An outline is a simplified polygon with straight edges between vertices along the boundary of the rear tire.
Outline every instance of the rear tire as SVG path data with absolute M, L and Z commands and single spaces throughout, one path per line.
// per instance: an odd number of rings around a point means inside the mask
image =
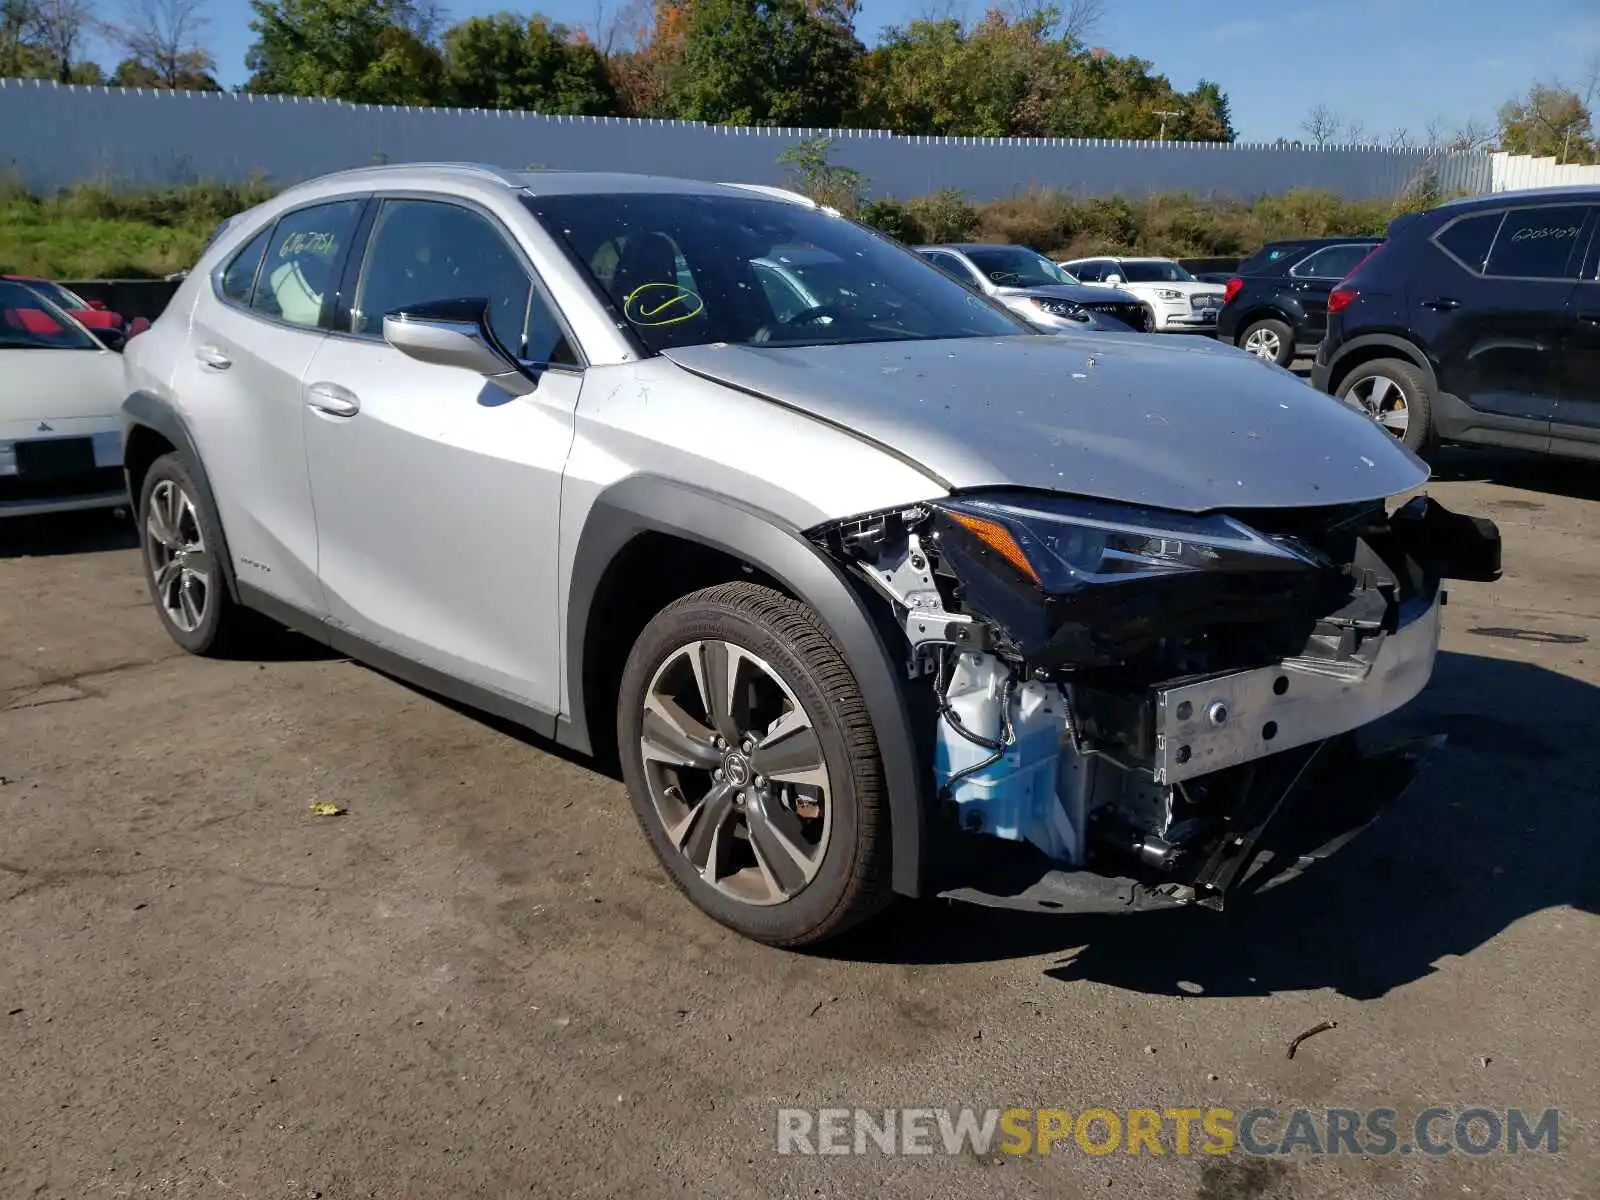
M 253 616 L 233 600 L 226 581 L 221 528 L 202 491 L 196 486 L 182 455 L 173 451 L 154 460 L 142 483 L 136 520 L 147 585 L 158 614 L 170 637 L 185 650 L 198 656 L 224 656 L 246 641 Z
M 1371 361 L 1354 368 L 1339 384 L 1335 394 L 1340 398 L 1354 403 L 1373 417 L 1407 447 L 1420 454 L 1433 447 L 1436 442 L 1431 421 L 1432 393 L 1425 375 L 1417 366 L 1405 360 L 1385 358 Z
M 667 607 L 646 626 L 629 655 L 618 694 L 618 744 L 623 773 L 641 827 L 674 882 L 702 912 L 742 934 L 771 945 L 795 947 L 822 942 L 879 911 L 890 899 L 889 821 L 881 761 L 872 725 L 856 681 L 820 617 L 809 607 L 768 587 L 742 582 L 701 589 Z
M 1285 368 L 1289 367 L 1295 357 L 1295 341 L 1293 328 L 1281 320 L 1268 318 L 1255 321 L 1248 325 L 1238 339 L 1238 347 L 1255 356 Z

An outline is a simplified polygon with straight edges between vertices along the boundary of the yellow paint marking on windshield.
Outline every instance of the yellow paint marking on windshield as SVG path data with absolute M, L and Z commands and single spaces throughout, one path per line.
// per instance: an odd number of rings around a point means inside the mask
M 640 285 L 625 297 L 622 314 L 633 324 L 645 327 L 657 327 L 671 325 L 692 319 L 703 311 L 704 303 L 699 295 L 676 284 L 654 282 Z

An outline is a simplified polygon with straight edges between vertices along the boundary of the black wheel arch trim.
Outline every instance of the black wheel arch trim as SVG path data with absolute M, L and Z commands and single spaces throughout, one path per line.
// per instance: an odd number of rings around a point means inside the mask
M 595 500 L 580 535 L 569 578 L 564 672 L 570 697 L 567 711 L 557 724 L 557 739 L 574 749 L 593 753 L 584 687 L 584 664 L 590 612 L 610 564 L 637 537 L 651 532 L 673 536 L 725 553 L 766 574 L 819 613 L 834 637 L 862 692 L 878 741 L 890 806 L 892 835 L 892 887 L 901 894 L 916 895 L 921 892 L 928 818 L 926 789 L 907 699 L 897 670 L 874 617 L 848 576 L 795 528 L 780 519 L 732 499 L 658 476 L 632 476 L 605 489 Z
M 1440 389 L 1437 373 L 1430 357 L 1418 343 L 1402 334 L 1378 332 L 1355 336 L 1340 344 L 1327 364 L 1330 393 L 1335 391 L 1349 369 L 1346 365 L 1353 354 L 1373 348 L 1394 351 L 1400 356 L 1414 363 L 1425 375 L 1430 390 L 1436 395 Z
M 123 443 L 125 449 L 136 428 L 144 427 L 161 436 L 182 455 L 191 478 L 221 531 L 222 553 L 214 558 L 220 566 L 231 599 L 238 603 L 241 598 L 221 514 L 202 459 L 184 420 L 169 402 L 149 392 L 137 391 L 128 396 L 123 403 Z M 134 489 L 131 473 L 125 464 L 124 473 L 129 493 L 130 507 L 137 517 L 140 498 Z

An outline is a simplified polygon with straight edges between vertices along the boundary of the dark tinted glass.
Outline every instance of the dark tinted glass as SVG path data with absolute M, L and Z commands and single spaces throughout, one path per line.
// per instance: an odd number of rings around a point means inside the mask
M 263 230 L 241 250 L 237 253 L 224 272 L 221 279 L 221 290 L 224 297 L 240 304 L 248 304 L 258 267 L 262 260 L 271 231 L 270 227 Z
M 1481 273 L 1503 217 L 1504 212 L 1494 211 L 1460 219 L 1440 231 L 1435 237 L 1436 241 L 1471 270 Z
M 1489 254 L 1486 273 L 1492 276 L 1556 279 L 1576 277 L 1577 265 L 1573 253 L 1588 213 L 1587 206 L 1516 208 L 1507 213 Z
M 576 362 L 572 347 L 522 261 L 500 230 L 482 215 L 457 205 L 425 201 L 386 200 L 374 225 L 353 311 L 353 332 L 381 337 L 384 314 L 425 303 L 474 298 L 487 300 L 488 323 L 501 344 L 515 356 L 531 362 L 569 364 Z
M 651 351 L 715 342 L 785 346 L 1007 335 L 1032 331 L 943 274 L 919 256 L 836 215 L 782 200 L 726 195 L 615 193 L 534 197 L 527 202 L 553 236 L 562 241 L 601 293 Z M 784 317 L 771 303 L 758 260 L 781 262 L 784 257 L 803 261 L 812 276 L 828 276 L 827 293 L 849 295 L 849 305 L 825 300 Z
M 1291 267 L 1291 274 L 1299 278 L 1342 279 L 1364 258 L 1370 253 L 1372 246 L 1363 244 L 1328 246 Z
M 1080 282 L 1096 282 L 1101 280 L 1104 273 L 1105 264 L 1092 261 L 1074 265 L 1070 271 Z
M 1282 269 L 1286 262 L 1294 260 L 1304 249 L 1303 244 L 1297 243 L 1268 244 L 1241 262 L 1235 273 L 1241 275 L 1268 272 L 1275 274 Z
M 251 309 L 296 325 L 317 327 L 325 298 L 336 289 L 348 246 L 365 202 L 358 198 L 302 209 L 280 218 L 274 230 L 251 302 Z

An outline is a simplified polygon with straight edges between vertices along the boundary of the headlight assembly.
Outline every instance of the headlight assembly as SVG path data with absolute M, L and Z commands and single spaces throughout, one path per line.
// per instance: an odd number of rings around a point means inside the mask
M 1285 541 L 1266 538 L 1234 518 L 1220 514 L 1195 515 L 1057 496 L 999 496 L 946 500 L 933 505 L 956 527 L 1024 578 L 1050 593 L 1072 592 L 1083 586 L 1198 572 L 1301 570 L 1318 564 L 1309 552 Z
M 1089 319 L 1088 313 L 1078 303 L 1065 299 L 1029 297 L 1029 302 L 1042 311 L 1056 317 L 1085 321 Z
M 1184 299 L 1184 294 L 1180 291 L 1173 289 L 1164 289 L 1157 289 L 1156 295 L 1162 300 L 1177 301 Z

